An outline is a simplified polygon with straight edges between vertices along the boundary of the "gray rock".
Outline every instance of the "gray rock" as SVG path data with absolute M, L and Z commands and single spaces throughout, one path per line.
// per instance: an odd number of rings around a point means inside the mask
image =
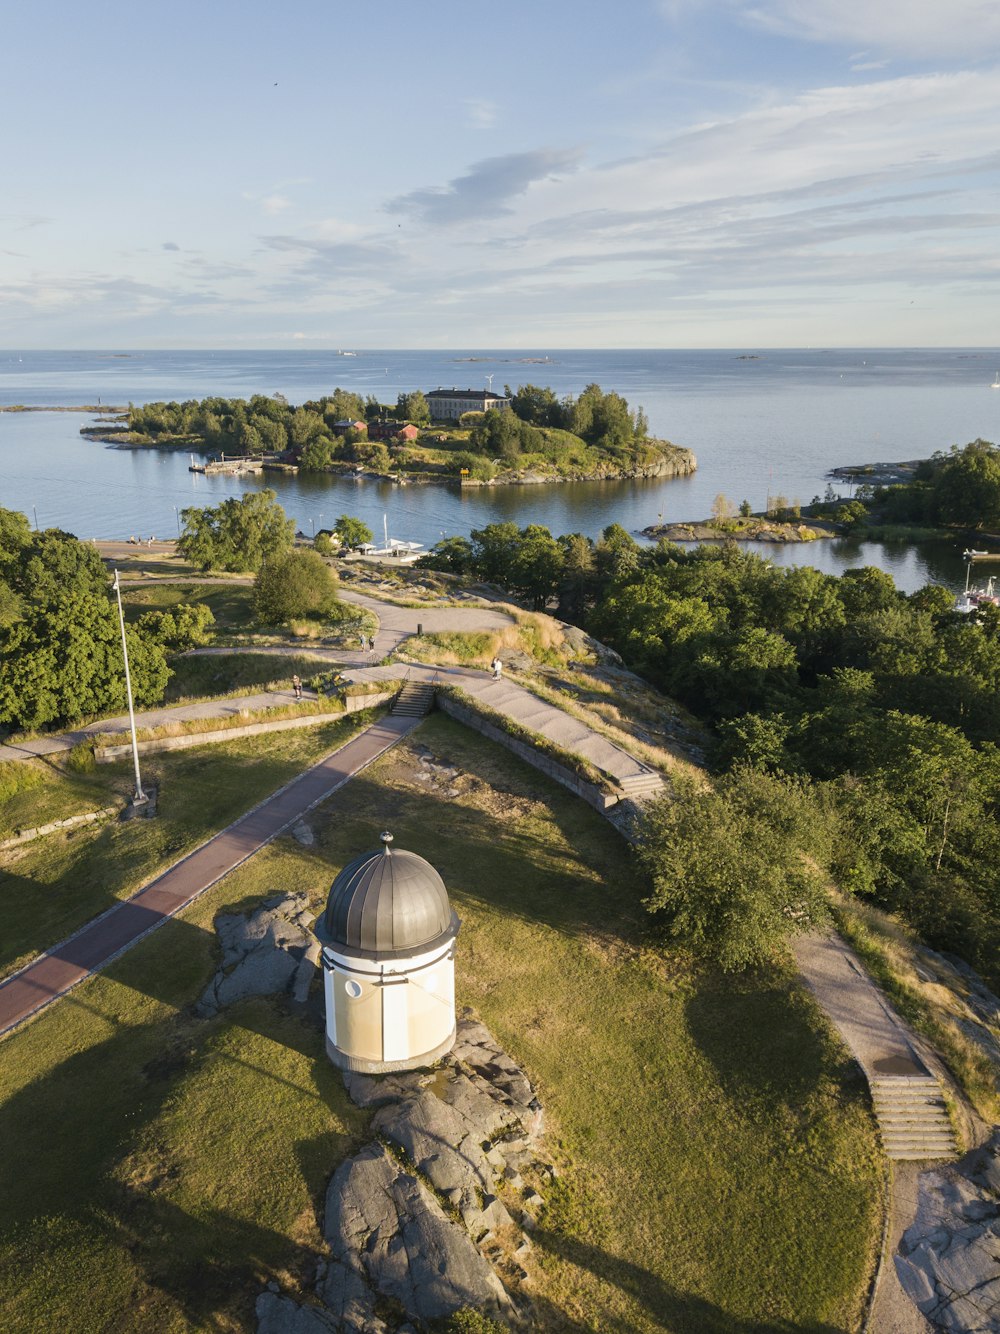
M 216 918 L 215 925 L 223 950 L 222 964 L 196 1006 L 197 1012 L 204 1017 L 211 1016 L 226 1006 L 250 996 L 283 992 L 294 987 L 307 993 L 313 964 L 307 977 L 299 967 L 316 942 L 307 928 L 312 916 L 305 894 L 271 896 L 251 915 L 223 914 Z
M 292 830 L 292 835 L 301 846 L 306 847 L 312 847 L 315 843 L 315 836 L 311 827 L 304 822 L 299 822 Z
M 894 1261 L 901 1285 L 915 1305 L 937 1329 L 973 1334 L 1000 1334 L 1000 1205 L 995 1194 L 983 1181 L 994 1161 L 994 1147 L 1000 1140 L 1000 1130 L 985 1149 L 967 1156 L 962 1162 L 920 1174 L 916 1218 L 902 1238 Z
M 498 1317 L 513 1314 L 512 1304 L 495 1273 L 464 1231 L 452 1224 L 429 1190 L 415 1177 L 401 1171 L 381 1144 L 367 1147 L 338 1168 L 328 1188 L 325 1231 L 334 1261 L 366 1282 L 382 1297 L 398 1302 L 407 1316 L 415 1321 L 441 1319 L 468 1305 Z
M 339 1328 L 328 1314 L 316 1307 L 301 1307 L 289 1298 L 276 1295 L 270 1291 L 266 1291 L 258 1297 L 256 1304 L 257 1334 L 334 1334 Z
M 366 1109 L 379 1108 L 418 1094 L 431 1078 L 425 1073 L 417 1071 L 374 1076 L 345 1071 L 342 1076 L 349 1096 L 356 1105 Z
M 407 1157 L 439 1193 L 449 1195 L 458 1190 L 464 1208 L 475 1202 L 479 1191 L 491 1189 L 493 1182 L 493 1171 L 482 1148 L 482 1141 L 488 1138 L 489 1131 L 478 1132 L 475 1122 L 426 1089 L 415 1098 L 385 1107 L 377 1112 L 372 1124 L 373 1131 L 401 1148 Z

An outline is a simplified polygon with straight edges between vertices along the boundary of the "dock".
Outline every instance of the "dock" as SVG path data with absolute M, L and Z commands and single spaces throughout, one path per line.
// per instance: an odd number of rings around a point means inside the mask
M 265 464 L 262 457 L 244 457 L 228 458 L 223 454 L 220 459 L 212 460 L 202 463 L 196 463 L 192 455 L 189 471 L 208 475 L 215 474 L 244 475 L 249 474 L 261 474 L 264 470 Z

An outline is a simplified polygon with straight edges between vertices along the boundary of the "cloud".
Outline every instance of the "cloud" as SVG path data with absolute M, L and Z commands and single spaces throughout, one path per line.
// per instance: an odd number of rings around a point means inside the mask
M 0 213 L 0 225 L 8 225 L 17 231 L 29 230 L 55 221 L 52 217 L 40 214 L 12 213 Z
M 273 215 L 284 211 L 293 206 L 292 202 L 285 196 L 276 193 L 262 197 L 259 201 L 264 212 L 268 214 Z
M 994 0 L 950 0 L 946 5 L 937 0 L 835 0 L 762 0 L 761 4 L 735 0 L 734 13 L 746 23 L 783 36 L 823 43 L 846 44 L 913 56 L 978 56 L 1000 49 L 1000 8 Z
M 496 103 L 490 100 L 481 98 L 472 98 L 465 101 L 470 123 L 476 129 L 487 129 L 492 128 L 497 119 L 499 109 Z
M 388 201 L 384 207 L 389 213 L 408 214 L 424 222 L 449 224 L 511 212 L 510 201 L 526 193 L 533 183 L 551 178 L 556 173 L 575 170 L 580 156 L 577 151 L 542 149 L 489 158 L 474 164 L 464 175 L 454 178 L 444 187 L 426 187 Z
M 162 243 L 162 250 L 172 252 L 178 252 L 181 248 L 176 242 L 169 241 Z

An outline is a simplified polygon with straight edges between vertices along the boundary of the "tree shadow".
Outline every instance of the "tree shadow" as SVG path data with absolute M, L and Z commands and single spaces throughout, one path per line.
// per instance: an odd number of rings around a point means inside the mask
M 857 1072 L 852 1062 L 836 1058 L 827 1036 L 817 1024 L 813 1007 L 792 980 L 779 978 L 764 986 L 759 975 L 728 977 L 723 987 L 717 977 L 704 975 L 684 1008 L 689 1030 L 700 1051 L 711 1063 L 719 1083 L 737 1104 L 747 1100 L 800 1107 L 830 1071 L 831 1058 L 837 1067 L 835 1073 L 840 1082 L 851 1081 Z
M 780 1318 L 744 1318 L 692 1293 L 685 1293 L 641 1265 L 608 1252 L 578 1238 L 538 1227 L 531 1234 L 533 1242 L 539 1249 L 591 1273 L 603 1282 L 622 1291 L 664 1327 L 688 1334 L 843 1334 L 839 1328 L 822 1322 Z M 603 1334 L 630 1334 L 635 1325 L 602 1311 L 599 1327 Z M 563 1325 L 561 1312 L 553 1311 L 554 1327 L 576 1330 L 593 1326 Z M 723 1266 L 726 1260 L 720 1255 L 719 1262 Z
M 113 1271 L 126 1270 L 141 1308 L 157 1302 L 143 1286 L 159 1291 L 196 1328 L 232 1329 L 234 1307 L 249 1327 L 255 1296 L 271 1273 L 290 1273 L 310 1282 L 316 1253 L 296 1219 L 288 1218 L 288 1235 L 218 1206 L 212 1194 L 200 1188 L 182 1205 L 170 1197 L 187 1160 L 200 1153 L 199 1135 L 213 1133 L 212 1124 L 179 1127 L 170 1114 L 175 1100 L 211 1079 L 230 1084 L 225 1071 L 240 1067 L 272 1085 L 326 1103 L 343 1099 L 328 1130 L 290 1143 L 289 1171 L 299 1173 L 318 1219 L 328 1176 L 360 1137 L 350 1123 L 361 1118 L 329 1072 L 321 1032 L 313 1026 L 286 1022 L 262 999 L 205 1022 L 177 1010 L 148 1023 L 116 1023 L 109 1011 L 85 1004 L 114 1028 L 103 1040 L 76 1051 L 0 1104 L 0 1139 L 8 1148 L 0 1158 L 0 1230 L 4 1235 L 3 1257 L 30 1255 L 22 1285 L 47 1272 L 67 1271 L 67 1281 L 51 1294 L 52 1310 L 82 1297 L 77 1251 L 95 1256 Z M 299 1051 L 307 1060 L 304 1073 L 291 1080 L 281 1068 L 266 1069 L 225 1042 L 225 1028 L 244 1028 Z M 220 1169 L 245 1177 L 252 1168 L 254 1144 L 247 1141 L 244 1161 L 230 1162 L 219 1154 Z M 6 1278 L 0 1313 L 16 1309 L 20 1299 L 15 1276 Z M 121 1273 L 94 1286 L 94 1301 L 107 1299 Z

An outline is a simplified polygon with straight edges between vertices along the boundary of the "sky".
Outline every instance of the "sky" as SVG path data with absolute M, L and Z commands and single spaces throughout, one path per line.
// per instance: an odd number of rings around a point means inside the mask
M 473 0 L 238 0 L 32 0 L 5 13 L 0 108 L 4 147 L 0 177 L 0 346 L 7 348 L 433 348 L 987 346 L 1000 345 L 1000 5 L 992 0 L 519 0 L 488 6 Z

